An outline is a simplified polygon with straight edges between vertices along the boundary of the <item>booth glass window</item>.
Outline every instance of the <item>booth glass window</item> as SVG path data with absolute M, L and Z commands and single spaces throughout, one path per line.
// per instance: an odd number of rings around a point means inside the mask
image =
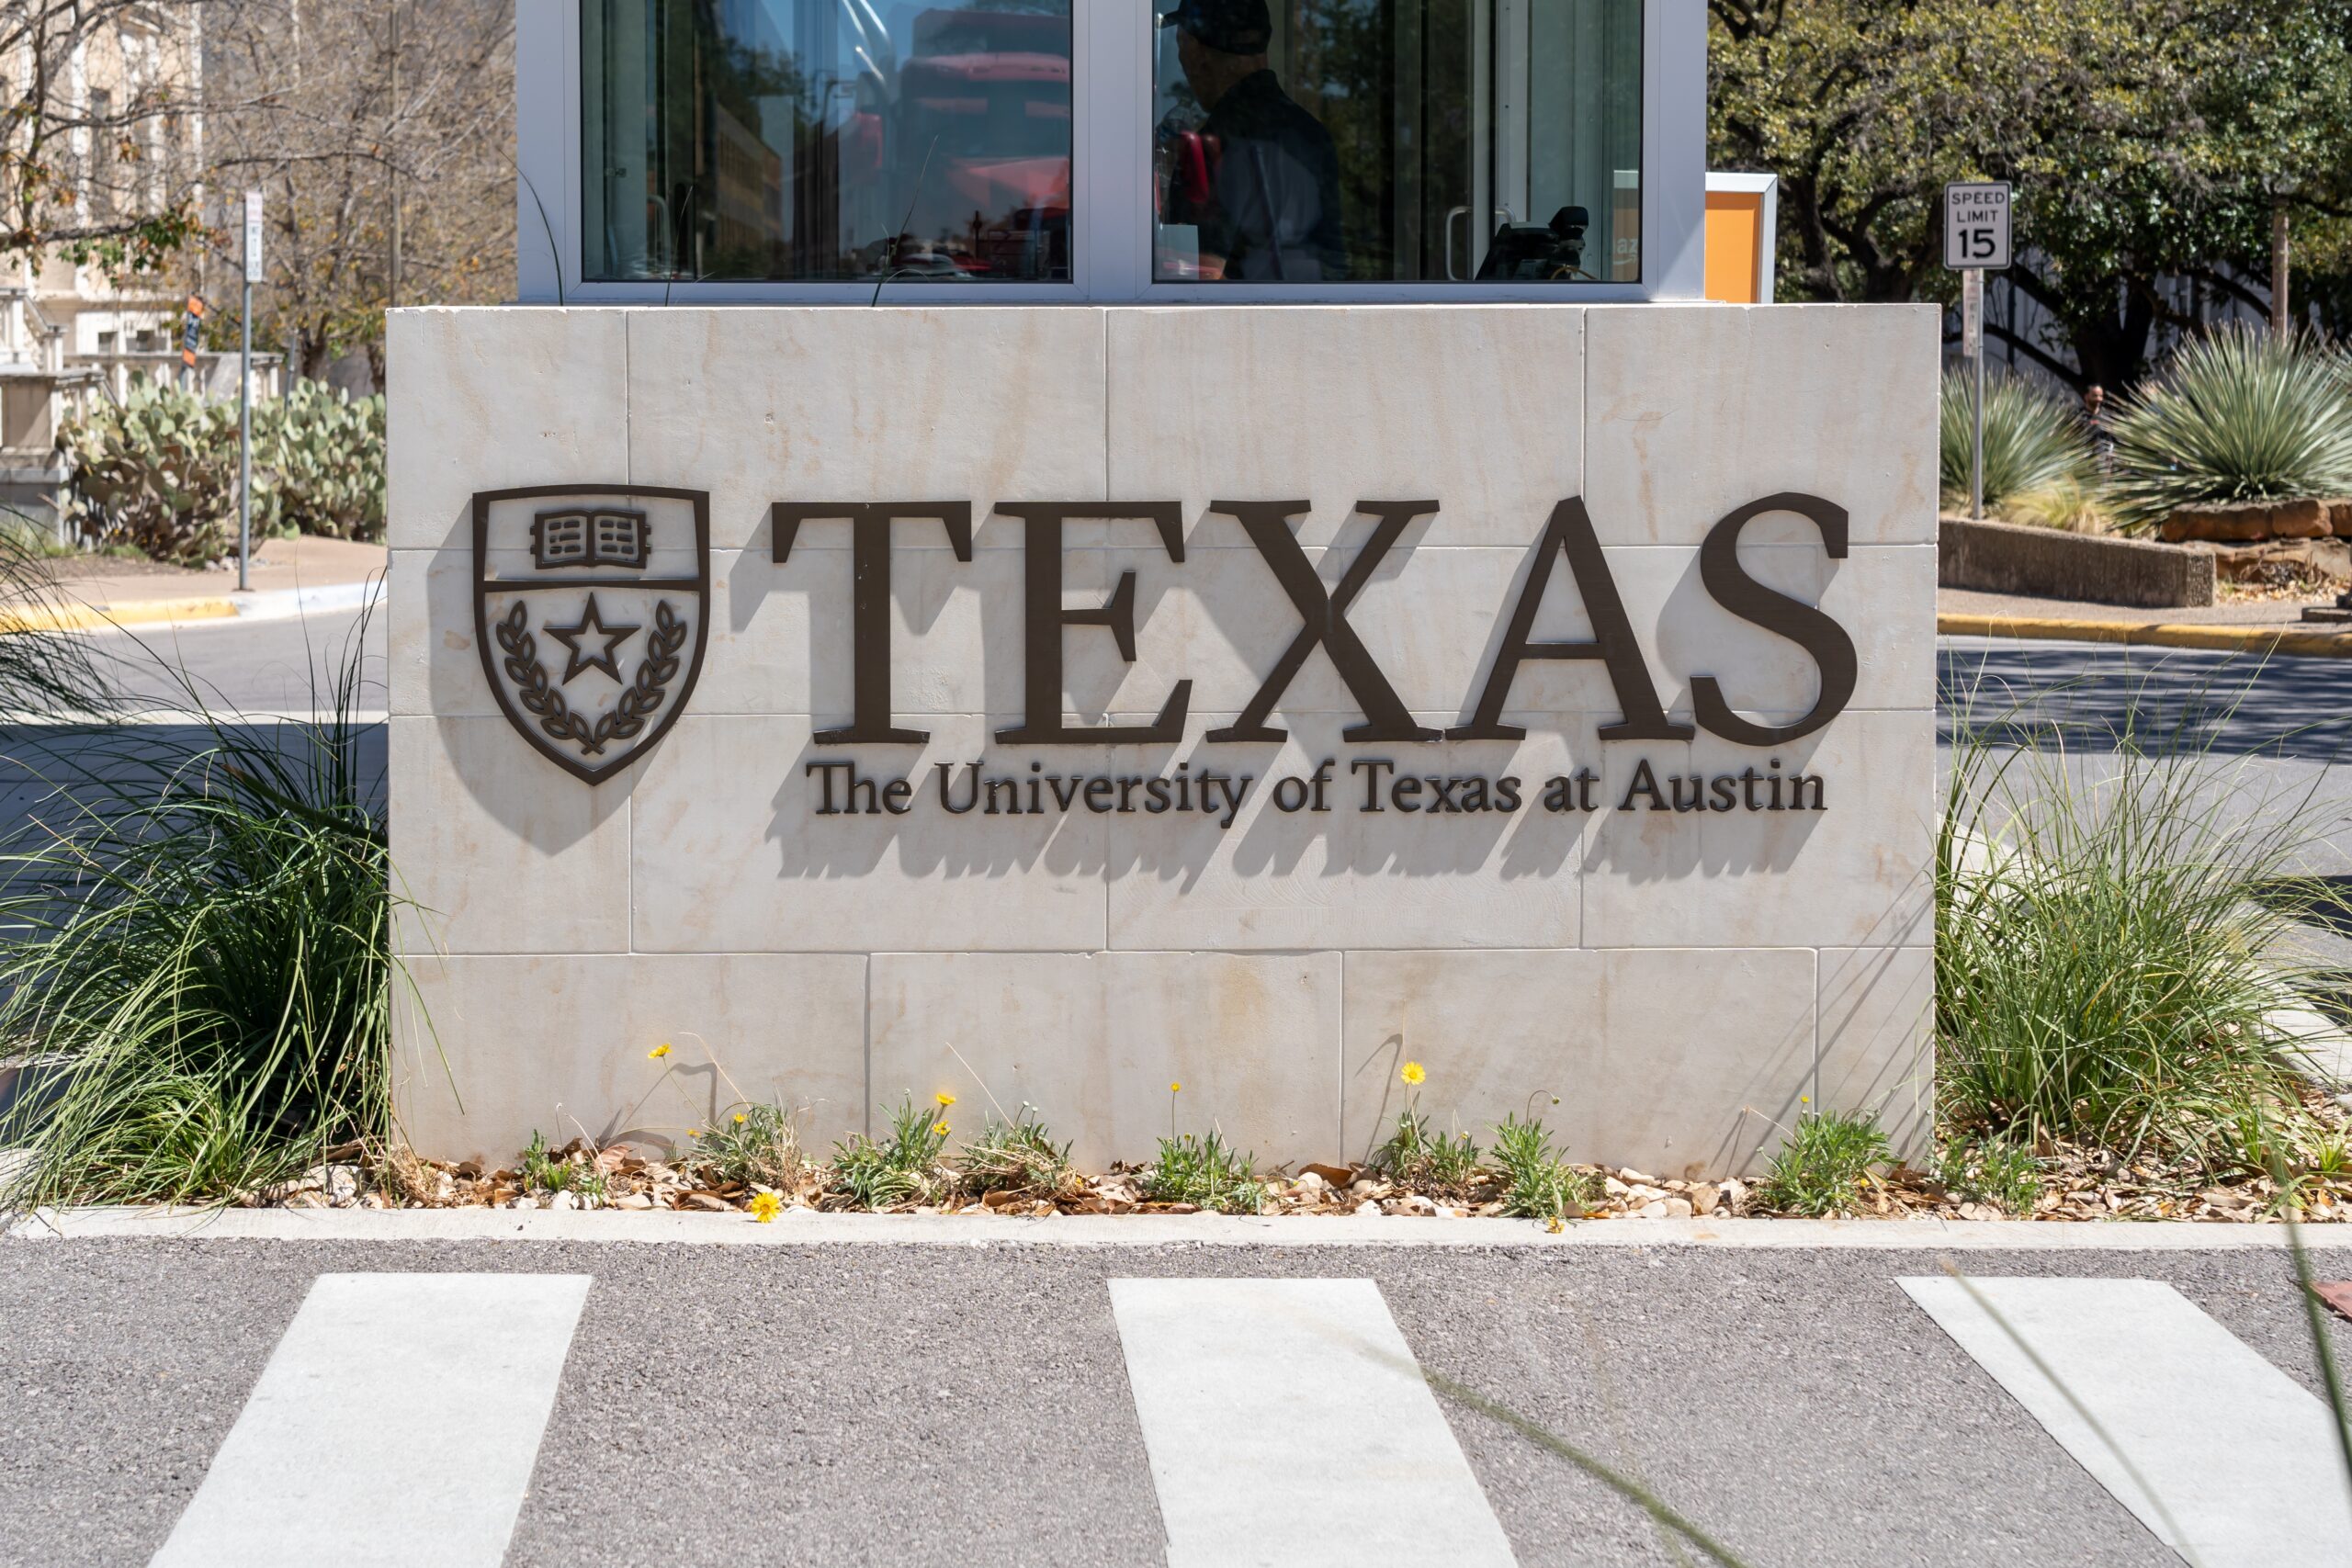
M 1158 24 L 1154 47 L 1153 281 L 1165 283 L 1630 283 L 1641 280 L 1643 0 L 1153 0 Z
M 1071 278 L 1072 0 L 582 0 L 582 274 L 589 281 L 829 282 L 1063 282 Z

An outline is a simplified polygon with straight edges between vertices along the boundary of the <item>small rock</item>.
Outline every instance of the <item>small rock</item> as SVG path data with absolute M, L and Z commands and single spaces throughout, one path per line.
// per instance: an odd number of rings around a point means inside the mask
M 1615 1176 L 1604 1177 L 1603 1186 L 1604 1191 L 1610 1197 L 1622 1199 L 1630 1196 L 1631 1189 Z
M 1292 1185 L 1300 1197 L 1318 1197 L 1329 1190 L 1329 1184 L 1320 1174 L 1311 1168 L 1301 1173 Z
M 575 1194 L 569 1190 L 560 1190 L 549 1195 L 546 1205 L 552 1210 L 573 1210 L 579 1206 L 579 1201 Z
M 1433 1201 L 1424 1195 L 1416 1193 L 1390 1200 L 1386 1206 L 1386 1212 L 1392 1214 L 1408 1214 L 1420 1216 L 1433 1215 L 1437 1209 Z
M 1645 1204 L 1665 1199 L 1668 1195 L 1662 1189 L 1647 1184 L 1635 1184 L 1629 1189 L 1629 1200 L 1639 1204 Z
M 285 1200 L 284 1206 L 290 1209 L 323 1208 L 328 1206 L 328 1200 L 321 1193 L 315 1190 L 303 1190 L 292 1193 Z
M 540 1205 L 537 1199 L 529 1194 L 522 1194 L 512 1199 L 503 1206 L 512 1210 L 537 1209 Z
M 322 1168 L 323 1189 L 330 1201 L 338 1203 L 350 1202 L 359 1195 L 360 1173 L 355 1166 L 335 1165 Z
M 1722 1200 L 1722 1190 L 1715 1185 L 1703 1183 L 1691 1187 L 1689 1196 L 1694 1214 L 1700 1218 L 1713 1215 Z
M 1361 1198 L 1374 1193 L 1381 1184 L 1369 1178 L 1354 1179 L 1348 1188 L 1351 1194 Z
M 1445 1219 L 1460 1219 L 1468 1217 L 1469 1210 L 1455 1206 L 1442 1206 L 1437 1209 L 1437 1216 Z
M 1722 1196 L 1730 1212 L 1736 1214 L 1744 1211 L 1748 1201 L 1749 1192 L 1747 1184 L 1736 1178 L 1723 1183 Z
M 1687 1199 L 1680 1197 L 1669 1197 L 1664 1201 L 1665 1217 L 1679 1219 L 1691 1218 L 1694 1214 L 1694 1205 Z
M 615 1201 L 615 1208 L 631 1210 L 650 1210 L 654 1206 L 652 1197 L 644 1193 L 631 1193 L 624 1196 Z
M 1381 1217 L 1383 1211 L 1377 1201 L 1366 1197 L 1351 1211 L 1355 1215 L 1366 1217 Z
M 1644 1204 L 1637 1212 L 1636 1217 L 1643 1219 L 1662 1219 L 1668 1217 L 1668 1202 L 1662 1198 Z

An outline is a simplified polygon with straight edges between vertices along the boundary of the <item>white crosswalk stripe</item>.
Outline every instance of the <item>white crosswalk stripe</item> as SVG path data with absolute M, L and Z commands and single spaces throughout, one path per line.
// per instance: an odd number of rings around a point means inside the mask
M 1170 1568 L 1385 1568 L 1443 1563 L 1452 1568 L 1511 1568 L 1512 1550 L 1376 1286 L 1369 1280 L 1125 1280 L 1110 1281 L 1112 1302 L 1165 1529 Z M 1346 1459 L 1302 1474 L 1297 1456 L 1332 1433 L 1346 1434 Z
M 2330 1411 L 2319 1400 L 2164 1281 L 2041 1278 L 1902 1279 L 1902 1288 L 2088 1472 L 2161 1540 L 2199 1568 L 2267 1568 L 2352 1562 L 2352 1487 Z
M 171 1537 L 152 1561 L 155 1568 L 494 1568 L 503 1561 L 530 1477 L 591 1279 L 574 1274 L 322 1274 L 282 1337 Z

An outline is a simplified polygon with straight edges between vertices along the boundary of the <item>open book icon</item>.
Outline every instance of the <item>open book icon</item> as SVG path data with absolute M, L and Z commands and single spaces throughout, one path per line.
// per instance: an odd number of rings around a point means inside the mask
M 535 566 L 541 570 L 604 566 L 641 569 L 648 563 L 650 526 L 645 512 L 622 509 L 594 509 L 541 513 L 535 517 L 531 528 Z

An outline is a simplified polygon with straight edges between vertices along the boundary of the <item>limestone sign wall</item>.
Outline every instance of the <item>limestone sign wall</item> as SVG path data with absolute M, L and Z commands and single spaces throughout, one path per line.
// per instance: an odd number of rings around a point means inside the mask
M 1469 1130 L 1532 1108 L 1583 1157 L 1679 1173 L 1743 1169 L 1807 1105 L 1879 1108 L 1901 1141 L 1924 1117 L 1929 984 L 1937 321 L 1926 308 L 543 309 L 399 311 L 391 321 L 391 840 L 415 1003 L 403 1007 L 401 1116 L 428 1154 L 505 1157 L 533 1133 L 673 1140 L 742 1097 L 807 1106 L 814 1140 L 883 1124 L 903 1096 L 1035 1107 L 1084 1160 L 1143 1159 L 1170 1124 L 1224 1132 L 1267 1161 L 1362 1156 L 1395 1115 L 1401 1060 L 1427 1065 L 1422 1107 Z

